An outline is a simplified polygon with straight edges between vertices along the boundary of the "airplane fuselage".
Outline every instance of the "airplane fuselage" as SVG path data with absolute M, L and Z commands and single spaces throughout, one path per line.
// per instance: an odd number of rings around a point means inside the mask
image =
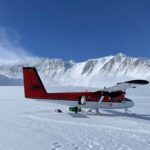
M 39 96 L 37 98 L 35 97 L 34 99 L 40 99 L 48 101 L 52 103 L 65 104 L 63 105 L 74 106 L 88 108 L 94 108 L 96 107 L 106 109 L 122 109 L 129 108 L 134 106 L 134 102 L 133 101 L 126 98 L 124 97 L 125 93 L 123 92 L 117 97 L 110 99 L 111 98 L 107 96 L 103 97 L 103 99 L 101 103 L 100 100 L 102 97 L 101 93 L 89 92 L 73 92 L 71 93 L 49 93 L 41 95 L 41 99 Z M 84 97 L 85 99 L 84 103 L 81 103 L 80 100 Z

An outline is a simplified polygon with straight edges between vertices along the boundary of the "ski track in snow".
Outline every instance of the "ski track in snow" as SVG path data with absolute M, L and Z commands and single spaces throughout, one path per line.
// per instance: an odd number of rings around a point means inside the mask
M 102 115 L 98 116 L 93 113 L 89 113 L 75 114 L 68 112 L 68 107 L 39 101 L 28 100 L 23 97 L 23 87 L 10 87 L 4 88 L 0 87 L 1 92 L 0 95 L 0 149 L 5 150 L 34 150 L 32 149 L 41 150 L 107 150 L 150 150 L 150 110 L 148 109 L 150 106 L 149 98 L 145 98 L 139 103 L 137 102 L 137 107 L 133 108 L 133 113 L 127 115 L 118 110 L 102 110 Z M 59 108 L 63 109 L 63 113 L 55 113 L 54 110 L 55 108 Z M 4 93 L 8 93 L 10 94 L 4 97 Z
M 146 136 L 150 136 L 150 132 L 149 131 L 139 130 L 140 131 L 136 130 L 125 129 L 117 127 L 107 126 L 95 124 L 90 124 L 72 121 L 66 121 L 51 119 L 41 117 L 33 115 L 25 115 L 23 116 L 31 120 L 33 120 L 39 122 L 51 123 L 55 125 L 55 124 L 59 124 L 60 127 L 57 127 L 57 132 L 58 130 L 60 135 L 61 134 L 65 133 L 65 136 L 73 138 L 72 141 L 74 141 L 74 143 L 68 142 L 71 143 L 71 148 L 76 149 L 84 149 L 88 150 L 93 149 L 99 149 L 104 150 L 102 149 L 107 149 L 106 147 L 110 147 L 108 149 L 133 150 L 127 144 L 132 141 L 134 140 L 134 144 L 138 144 L 142 149 L 143 145 L 145 145 L 150 146 L 149 141 L 145 140 Z M 56 146 L 56 149 L 60 149 L 64 146 L 58 142 L 55 142 L 60 146 Z M 61 128 L 61 123 L 63 126 L 68 125 L 69 125 L 69 127 L 64 129 Z M 74 132 L 72 128 L 74 128 L 78 130 L 80 130 L 76 132 L 79 134 L 74 133 Z M 121 141 L 122 139 L 126 144 L 119 143 L 116 141 Z M 144 139 L 142 135 L 143 133 L 148 134 L 144 137 Z M 80 147 L 79 147 L 75 145 L 80 145 Z M 53 144 L 54 147 L 56 144 Z M 100 122 L 100 117 L 99 120 Z M 74 136 L 71 135 L 73 134 Z M 119 139 L 122 138 L 121 140 Z M 131 134 L 132 132 L 132 136 Z

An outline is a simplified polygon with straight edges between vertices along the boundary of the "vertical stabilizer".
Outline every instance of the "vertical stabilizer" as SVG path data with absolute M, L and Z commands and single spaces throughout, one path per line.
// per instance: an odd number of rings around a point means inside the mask
M 23 67 L 23 73 L 24 85 L 24 89 L 25 97 L 28 98 L 43 98 L 47 93 L 39 76 L 35 67 Z

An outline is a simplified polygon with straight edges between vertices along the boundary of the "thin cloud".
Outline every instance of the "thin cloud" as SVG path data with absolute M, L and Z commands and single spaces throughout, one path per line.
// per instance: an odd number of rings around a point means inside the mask
M 3 26 L 0 26 L 0 64 L 14 63 L 22 60 L 25 60 L 29 55 L 26 50 L 22 47 L 20 42 L 22 38 L 18 32 L 11 28 L 7 28 Z

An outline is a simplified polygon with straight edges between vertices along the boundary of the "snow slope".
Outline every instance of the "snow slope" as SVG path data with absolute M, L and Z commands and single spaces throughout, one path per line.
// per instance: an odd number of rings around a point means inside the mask
M 29 99 L 25 99 L 23 93 L 23 87 L 17 87 L 1 86 L 0 89 L 0 149 L 3 150 L 142 150 L 150 150 L 150 101 L 149 86 L 145 87 L 146 88 L 142 87 L 138 89 L 130 90 L 127 96 L 128 98 L 132 98 L 136 103 L 135 107 L 131 109 L 132 113 L 125 115 L 122 111 L 116 110 L 103 110 L 101 116 L 97 116 L 94 112 L 90 113 L 85 112 L 85 113 L 75 115 L 75 114 L 68 112 L 68 107 L 60 105 L 52 104 L 48 102 L 39 101 Z M 68 87 L 49 87 L 48 91 L 64 91 Z M 56 113 L 53 111 L 57 108 L 61 108 L 63 111 L 63 113 Z M 70 86 L 69 89 L 74 91 L 78 89 Z
M 65 85 L 84 86 L 97 87 L 110 86 L 110 84 L 116 84 L 116 82 L 121 82 L 126 80 L 137 79 L 146 79 L 150 80 L 150 60 L 146 58 L 136 58 L 125 55 L 121 53 L 118 54 L 114 56 L 108 56 L 100 58 L 94 59 L 90 59 L 86 61 L 82 62 L 67 61 L 60 59 L 38 58 L 37 57 L 27 58 L 14 63 L 8 64 L 8 63 L 0 65 L 0 85 L 5 85 L 3 84 L 4 82 L 6 85 L 16 85 L 12 82 L 12 78 L 18 86 L 18 83 L 22 84 L 21 79 L 22 82 L 22 67 L 25 66 L 35 66 L 37 69 L 45 84 L 50 85 L 60 85 L 64 86 Z M 1 77 L 6 77 L 5 79 Z

